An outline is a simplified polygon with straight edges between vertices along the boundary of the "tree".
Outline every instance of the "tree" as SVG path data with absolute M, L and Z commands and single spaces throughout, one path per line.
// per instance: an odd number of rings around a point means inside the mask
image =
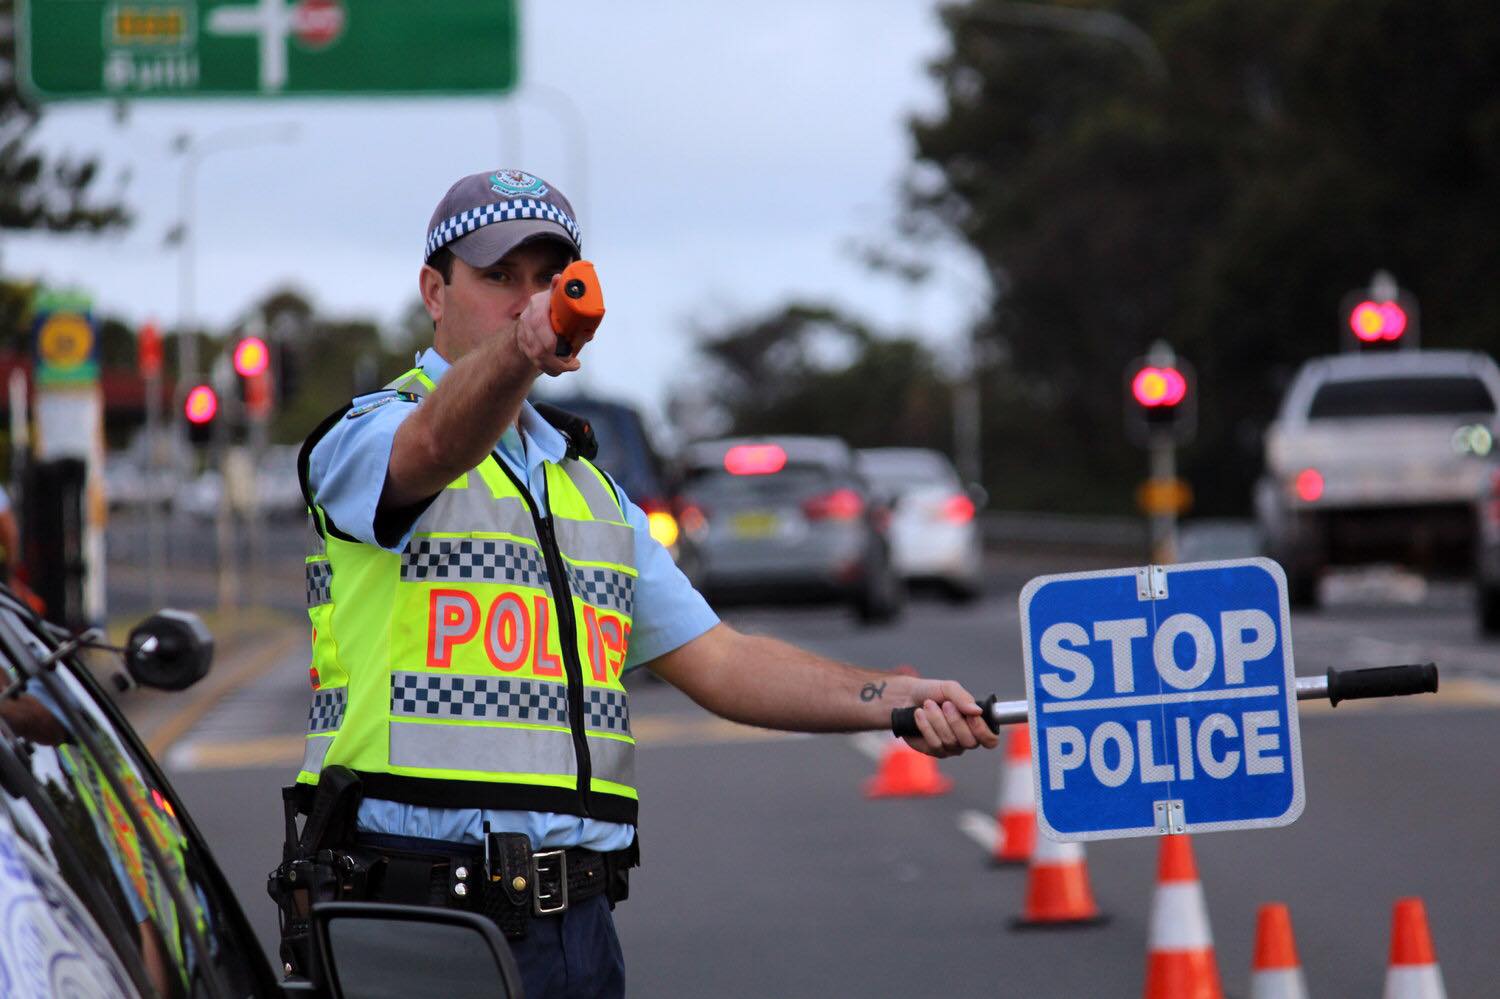
M 734 434 L 824 434 L 842 437 L 854 446 L 906 445 L 951 448 L 951 392 L 926 348 L 914 340 L 882 334 L 826 305 L 793 303 L 771 313 L 734 322 L 718 330 L 698 330 L 699 349 L 710 364 L 705 395 L 723 408 L 726 432 Z
M 98 162 L 91 158 L 49 158 L 32 147 L 30 141 L 41 114 L 39 108 L 19 91 L 15 73 L 17 66 L 15 0 L 0 0 L 0 93 L 0 229 L 67 231 L 97 231 L 127 224 L 128 212 L 118 202 L 97 199 Z
M 1158 0 L 1093 4 L 1130 18 L 1154 39 L 1171 76 L 1161 82 L 1124 45 L 1076 33 L 1019 29 L 985 18 L 1000 0 L 975 0 L 943 9 L 953 49 L 932 67 L 946 98 L 941 114 L 911 123 L 920 167 L 910 183 L 909 216 L 938 224 L 968 242 L 988 265 L 999 307 L 978 333 L 999 346 L 1010 366 L 992 371 L 986 401 L 1023 391 L 1034 403 L 1014 411 L 1032 423 L 991 429 L 987 439 L 1007 444 L 1045 433 L 1054 461 L 1070 470 L 1055 502 L 1121 497 L 1144 471 L 1142 458 L 1124 442 L 1120 416 L 1121 371 L 1154 339 L 1166 338 L 1197 366 L 1201 397 L 1199 441 L 1183 455 L 1204 512 L 1244 512 L 1259 465 L 1259 436 L 1288 373 L 1301 359 L 1338 350 L 1337 303 L 1379 266 L 1389 268 L 1423 299 L 1426 346 L 1500 346 L 1500 332 L 1489 319 L 1500 291 L 1482 272 L 1500 247 L 1500 234 L 1484 222 L 1500 205 L 1500 26 L 1481 0 Z M 1003 501 L 1012 484 L 991 481 L 991 492 Z

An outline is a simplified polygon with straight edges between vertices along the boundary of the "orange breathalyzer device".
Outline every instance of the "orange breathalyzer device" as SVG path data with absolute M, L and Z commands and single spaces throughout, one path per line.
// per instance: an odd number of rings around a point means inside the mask
M 560 357 L 568 356 L 575 352 L 582 337 L 597 329 L 605 313 L 605 307 L 598 279 L 593 264 L 585 260 L 578 260 L 569 264 L 561 273 L 559 282 L 553 290 L 550 301 L 549 315 L 552 328 L 559 338 L 555 354 Z

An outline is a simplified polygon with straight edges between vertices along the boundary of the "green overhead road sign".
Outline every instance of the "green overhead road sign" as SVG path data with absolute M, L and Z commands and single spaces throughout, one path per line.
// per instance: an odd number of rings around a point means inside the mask
M 130 3 L 101 0 L 23 0 L 20 42 L 21 82 L 39 100 L 106 98 L 305 96 L 501 93 L 517 83 L 518 39 L 516 0 L 152 0 Z

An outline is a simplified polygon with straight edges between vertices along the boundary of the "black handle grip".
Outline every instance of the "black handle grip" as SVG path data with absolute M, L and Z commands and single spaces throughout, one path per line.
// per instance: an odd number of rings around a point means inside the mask
M 1335 707 L 1341 700 L 1394 696 L 1436 692 L 1439 684 L 1437 666 L 1431 663 L 1345 670 L 1327 669 L 1328 698 Z
M 896 737 L 917 737 L 921 735 L 920 729 L 915 724 L 916 707 L 893 708 L 891 719 L 891 730 Z M 993 718 L 992 708 L 998 700 L 997 695 L 992 694 L 979 703 L 983 711 L 982 717 L 992 732 L 999 733 L 1000 726 Z

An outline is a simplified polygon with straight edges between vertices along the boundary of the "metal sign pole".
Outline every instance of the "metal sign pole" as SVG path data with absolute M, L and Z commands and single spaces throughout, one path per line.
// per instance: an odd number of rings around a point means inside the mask
M 1177 541 L 1177 505 L 1162 503 L 1150 514 L 1151 552 L 1151 561 L 1156 564 L 1170 564 L 1176 561 Z M 1150 479 L 1152 484 L 1164 490 L 1176 482 L 1175 455 L 1175 446 L 1169 432 L 1153 432 L 1149 449 Z

